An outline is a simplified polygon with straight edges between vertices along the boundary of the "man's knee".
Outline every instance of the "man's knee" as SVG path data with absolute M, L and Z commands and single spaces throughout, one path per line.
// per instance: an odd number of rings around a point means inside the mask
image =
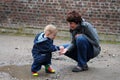
M 76 37 L 76 42 L 77 44 L 80 43 L 82 44 L 87 41 L 85 37 L 82 35 Z

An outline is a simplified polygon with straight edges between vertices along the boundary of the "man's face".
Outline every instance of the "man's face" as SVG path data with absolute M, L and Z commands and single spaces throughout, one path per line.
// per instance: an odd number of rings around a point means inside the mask
M 74 30 L 77 26 L 78 25 L 74 22 L 69 22 L 68 24 L 70 27 L 70 29 Z

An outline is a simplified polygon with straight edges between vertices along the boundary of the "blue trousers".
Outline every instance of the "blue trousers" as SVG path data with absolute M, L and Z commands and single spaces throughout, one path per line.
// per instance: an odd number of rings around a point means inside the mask
M 50 53 L 45 56 L 41 56 L 43 55 L 38 54 L 38 58 L 34 58 L 33 65 L 32 63 L 31 70 L 32 72 L 36 72 L 40 70 L 42 65 L 47 65 L 51 64 L 51 62 L 52 54 Z M 36 54 L 37 54 L 37 53 L 36 52 Z
M 87 63 L 92 57 L 93 59 L 93 47 L 86 38 L 82 35 L 78 36 L 77 35 L 75 47 L 71 50 L 70 51 L 70 52 L 65 53 L 65 55 L 73 59 L 78 62 L 78 66 L 83 67 L 85 66 L 83 65 L 87 65 Z M 71 44 L 66 44 L 62 46 L 66 47 L 65 48 Z

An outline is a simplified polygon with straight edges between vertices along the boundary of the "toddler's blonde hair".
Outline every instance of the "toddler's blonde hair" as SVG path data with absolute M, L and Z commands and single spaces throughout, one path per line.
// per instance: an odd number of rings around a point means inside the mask
M 57 30 L 56 26 L 55 26 L 51 24 L 47 25 L 44 29 L 44 33 L 49 32 L 50 33 L 57 32 Z

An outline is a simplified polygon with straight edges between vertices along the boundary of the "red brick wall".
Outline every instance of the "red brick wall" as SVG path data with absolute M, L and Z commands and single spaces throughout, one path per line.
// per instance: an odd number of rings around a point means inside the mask
M 43 27 L 48 24 L 52 23 L 56 25 L 60 28 L 67 29 L 67 24 L 65 20 L 66 14 L 69 11 L 73 10 L 77 10 L 81 13 L 82 17 L 93 24 L 97 28 L 100 33 L 111 34 L 120 34 L 120 0 L 0 0 L 0 26 L 7 27 L 24 27 L 20 25 L 33 25 L 30 27 Z M 10 26 L 11 25 L 13 26 Z

